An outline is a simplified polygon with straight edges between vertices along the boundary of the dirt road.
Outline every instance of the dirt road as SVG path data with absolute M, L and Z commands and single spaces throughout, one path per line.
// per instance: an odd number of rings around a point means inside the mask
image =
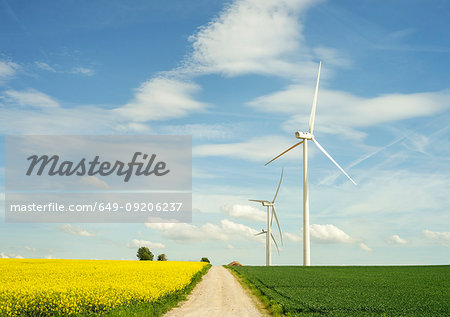
M 165 317 L 214 316 L 214 317 L 225 316 L 265 316 L 263 308 L 257 309 L 260 305 L 254 297 L 250 297 L 240 284 L 228 270 L 221 266 L 213 266 L 191 293 L 186 301 L 166 314 Z

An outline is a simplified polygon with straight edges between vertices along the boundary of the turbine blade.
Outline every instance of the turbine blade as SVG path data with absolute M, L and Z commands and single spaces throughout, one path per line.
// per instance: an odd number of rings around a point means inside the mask
M 275 208 L 276 207 L 272 206 L 273 209 L 272 218 L 274 214 L 275 218 L 279 231 L 280 235 L 281 244 L 283 244 L 283 240 L 282 233 L 279 222 L 276 211 L 275 212 Z
M 272 233 L 271 232 L 271 237 L 273 241 L 275 244 L 278 254 L 280 254 L 278 245 Z
M 298 143 L 297 143 L 286 150 L 271 160 L 264 165 L 266 166 L 275 160 L 289 151 L 302 143 L 303 143 L 303 140 Z
M 279 184 L 277 190 L 273 199 L 272 203 L 274 203 L 277 197 L 281 184 L 282 181 L 284 168 L 282 168 L 282 170 Z
M 255 234 L 255 236 L 257 236 L 265 233 L 266 232 L 262 232 Z
M 345 171 L 331 156 L 318 142 L 318 141 L 313 138 L 312 140 L 317 146 L 341 171 L 354 185 L 358 185 L 356 183 Z
M 310 118 L 309 123 L 309 131 L 312 135 L 314 128 L 315 116 L 317 101 L 318 94 L 319 84 L 320 75 L 322 62 L 320 62 L 319 65 L 319 67 L 317 79 L 315 91 L 313 100 L 313 104 Z
M 262 203 L 265 202 L 269 202 L 265 200 L 257 200 L 249 199 L 249 201 L 258 202 Z
M 273 222 L 274 214 L 272 211 L 271 218 L 270 226 L 272 226 Z M 273 205 L 272 207 L 274 207 Z

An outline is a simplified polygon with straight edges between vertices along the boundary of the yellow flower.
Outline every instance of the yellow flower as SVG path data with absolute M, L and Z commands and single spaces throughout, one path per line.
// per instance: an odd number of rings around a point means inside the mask
M 190 283 L 192 276 L 203 268 L 206 263 L 202 262 L 187 262 L 165 261 L 158 262 L 146 261 L 110 261 L 88 260 L 53 260 L 31 259 L 0 259 L 0 315 L 16 316 L 25 312 L 38 315 L 52 314 L 57 313 L 67 315 L 84 312 L 102 312 L 122 306 L 137 303 L 149 303 L 167 294 L 182 290 Z

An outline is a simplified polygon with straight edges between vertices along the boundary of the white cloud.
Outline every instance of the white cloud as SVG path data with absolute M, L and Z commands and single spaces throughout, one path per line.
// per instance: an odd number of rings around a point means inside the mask
M 450 232 L 436 232 L 428 230 L 423 230 L 422 233 L 423 235 L 429 242 L 445 246 L 450 247 Z
M 363 250 L 368 252 L 372 252 L 373 250 L 373 249 L 369 247 L 364 243 L 359 243 L 359 247 Z
M 339 228 L 331 224 L 319 225 L 321 224 L 311 224 L 310 227 L 310 233 L 312 240 L 319 243 L 330 244 L 338 243 L 351 244 L 357 244 L 363 251 L 371 252 L 372 250 L 371 248 L 361 241 L 361 239 L 356 239 L 352 237 Z
M 8 90 L 3 92 L 4 96 L 3 99 L 6 99 L 7 102 L 11 104 L 16 105 L 23 107 L 48 108 L 54 108 L 59 107 L 59 103 L 51 97 L 43 93 L 33 89 L 29 89 L 27 90 L 18 91 L 14 90 Z
M 310 227 L 310 234 L 313 239 L 318 242 L 323 243 L 352 243 L 355 241 L 350 236 L 340 229 L 335 226 L 331 224 L 322 225 L 316 224 L 311 224 Z
M 405 244 L 409 242 L 407 240 L 402 238 L 398 235 L 397 236 L 396 234 L 391 236 L 389 241 L 392 243 L 397 244 Z
M 15 75 L 18 70 L 20 69 L 20 66 L 17 64 L 13 62 L 9 61 L 0 61 L 0 83 L 4 82 L 4 81 L 8 80 Z
M 107 189 L 111 187 L 104 181 L 95 176 L 85 176 L 81 178 L 80 178 L 79 182 L 84 185 L 91 187 L 103 189 Z
M 432 115 L 450 108 L 450 91 L 446 91 L 406 94 L 389 94 L 371 98 L 364 98 L 345 92 L 321 88 L 319 92 L 316 125 L 316 130 L 325 133 L 339 134 L 351 139 L 361 139 L 366 135 L 356 129 L 376 125 L 388 122 L 425 116 Z M 292 85 L 281 91 L 260 97 L 247 104 L 261 111 L 283 113 L 291 115 L 289 120 L 283 126 L 288 131 L 305 128 L 309 119 L 314 86 L 315 85 Z
M 191 96 L 199 91 L 200 87 L 196 84 L 179 80 L 159 77 L 160 78 L 154 78 L 144 83 L 136 90 L 134 100 L 122 107 L 114 110 L 116 112 L 129 120 L 137 122 L 143 122 L 153 120 L 162 120 L 187 116 L 190 112 L 204 110 L 207 105 L 193 99 Z
M 236 223 L 232 221 L 226 219 L 222 219 L 224 220 L 221 220 L 221 226 L 224 233 L 228 235 L 230 240 L 239 237 L 244 237 L 259 240 L 259 239 L 254 236 L 257 232 L 256 230 L 252 228 L 242 224 Z
M 241 218 L 244 219 L 252 221 L 262 222 L 266 222 L 267 218 L 266 212 L 262 211 L 261 210 L 251 206 L 247 205 L 234 204 L 232 205 L 228 205 L 221 207 L 222 211 L 231 217 L 237 219 Z
M 60 228 L 61 230 L 69 234 L 86 237 L 92 237 L 96 235 L 94 232 L 91 232 L 79 226 L 73 226 L 70 224 L 64 224 L 60 226 Z
M 44 62 L 35 61 L 34 65 L 40 69 L 52 72 L 57 72 L 53 67 L 48 64 Z
M 299 236 L 288 232 L 283 232 L 284 237 L 293 242 L 298 242 L 302 241 L 302 237 Z
M 234 249 L 234 246 L 229 244 L 228 246 L 227 244 L 227 249 Z
M 11 254 L 7 254 L 3 252 L 0 252 L 0 258 L 12 258 L 23 259 L 24 257 L 20 255 Z
M 195 85 L 175 80 L 163 79 L 154 79 L 144 84 L 136 93 L 135 100 L 123 106 L 117 107 L 112 110 L 94 106 L 61 107 L 58 101 L 44 93 L 31 89 L 21 91 L 11 90 L 4 91 L 0 98 L 0 132 L 2 128 L 4 133 L 35 134 L 54 134 L 105 133 L 118 132 L 125 133 L 132 132 L 147 133 L 152 131 L 145 122 L 152 120 L 165 120 L 189 115 L 193 111 L 201 111 L 207 106 L 192 99 L 190 95 L 199 87 Z M 67 124 L 69 120 L 71 124 Z
M 133 248 L 138 248 L 142 246 L 148 247 L 150 249 L 164 249 L 165 247 L 165 245 L 161 243 L 148 241 L 144 240 L 133 239 L 132 242 L 127 245 L 128 247 Z
M 147 223 L 144 225 L 148 228 L 157 230 L 162 231 L 162 236 L 167 239 L 171 240 L 180 241 L 200 241 L 209 239 L 216 240 L 226 240 L 226 237 L 219 232 L 219 226 L 211 224 L 206 224 L 200 227 L 191 224 L 183 223 Z
M 204 224 L 200 226 L 196 226 L 191 224 L 181 223 L 146 223 L 145 226 L 150 229 L 162 231 L 162 236 L 167 239 L 183 242 L 197 242 L 214 240 L 225 241 L 244 238 L 256 241 L 263 241 L 254 235 L 259 232 L 258 231 L 242 224 L 236 223 L 226 219 L 220 220 L 220 225 L 209 223 Z
M 286 76 L 297 76 L 302 73 L 308 73 L 310 65 L 304 63 L 301 68 L 298 61 L 307 61 L 311 58 L 309 50 L 304 47 L 302 31 L 304 27 L 300 21 L 300 15 L 316 1 L 308 0 L 275 0 L 269 1 L 247 0 L 240 0 L 232 3 L 223 10 L 218 17 L 200 29 L 198 33 L 190 37 L 193 47 L 193 51 L 185 66 L 190 71 L 205 73 L 221 73 L 231 76 L 247 73 L 259 73 Z M 301 47 L 304 54 L 299 53 Z
M 193 148 L 193 156 L 199 157 L 216 156 L 225 156 L 235 158 L 244 159 L 257 162 L 261 162 L 268 161 L 294 144 L 295 140 L 294 138 L 290 138 L 273 135 L 268 136 L 253 138 L 247 141 L 235 143 L 211 144 L 200 145 Z M 299 151 L 292 150 L 282 157 L 285 159 L 299 159 Z
M 27 246 L 23 247 L 28 251 L 32 252 L 36 252 L 37 251 L 36 248 L 31 247 Z
M 72 69 L 72 73 L 75 74 L 79 74 L 87 76 L 93 76 L 95 73 L 96 72 L 92 69 L 85 67 L 80 66 Z

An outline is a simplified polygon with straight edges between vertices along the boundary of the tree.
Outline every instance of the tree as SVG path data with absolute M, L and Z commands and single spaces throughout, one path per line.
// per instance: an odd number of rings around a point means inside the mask
M 210 260 L 206 257 L 202 257 L 201 260 L 201 262 L 205 262 L 210 263 Z
M 138 259 L 142 261 L 145 260 L 153 261 L 154 256 L 152 252 L 146 247 L 140 247 L 138 250 L 137 255 Z
M 157 258 L 158 261 L 167 261 L 167 258 L 165 254 L 159 254 Z

